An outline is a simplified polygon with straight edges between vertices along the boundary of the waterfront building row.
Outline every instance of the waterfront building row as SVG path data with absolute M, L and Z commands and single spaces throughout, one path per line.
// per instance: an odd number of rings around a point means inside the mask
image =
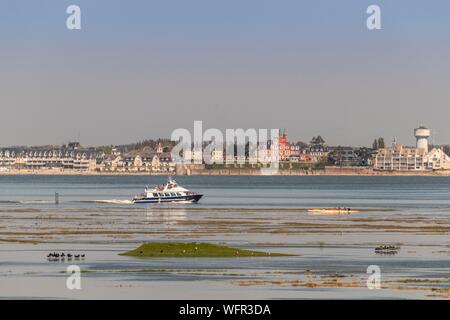
M 226 147 L 220 148 L 212 148 L 209 152 L 205 147 L 207 144 L 200 146 L 192 146 L 182 154 L 184 163 L 201 163 L 208 162 L 217 164 L 228 163 L 241 163 L 245 162 L 256 163 L 269 163 L 275 160 L 283 162 L 299 162 L 314 163 L 326 161 L 329 154 L 329 148 L 321 136 L 314 137 L 309 144 L 297 143 L 293 143 L 289 142 L 285 130 L 282 134 L 281 131 L 276 146 L 270 141 L 264 144 L 260 144 L 253 150 L 245 149 L 245 155 L 237 155 L 237 152 L 227 152 Z M 243 145 L 241 148 L 245 148 Z
M 395 143 L 395 140 L 391 148 L 382 148 L 378 150 L 374 158 L 374 169 L 381 171 L 413 171 L 436 170 L 450 170 L 450 157 L 444 152 L 442 148 L 433 147 L 431 151 L 429 151 L 428 140 L 431 131 L 427 128 L 423 126 L 414 129 L 414 135 L 416 139 L 416 147 L 408 147 Z
M 9 170 L 32 170 L 30 171 L 56 169 L 92 172 L 96 171 L 113 172 L 170 172 L 175 171 L 176 165 L 172 160 L 170 153 L 164 152 L 159 148 L 156 150 L 145 149 L 140 152 L 118 153 L 107 155 L 104 152 L 93 149 L 78 149 L 54 148 L 50 149 L 42 148 L 5 148 L 0 150 L 0 167 L 2 171 Z
M 450 170 L 450 159 L 441 148 L 433 148 L 430 152 L 426 152 L 426 150 L 421 148 L 406 147 L 396 143 L 393 147 L 380 149 L 376 155 L 374 161 L 374 169 L 382 171 L 412 171 L 435 170 Z
M 38 170 L 55 168 L 88 171 L 95 170 L 97 164 L 104 158 L 104 154 L 95 152 L 94 150 L 78 150 L 56 149 L 38 149 L 16 148 L 7 148 L 3 149 L 0 149 L 0 167 L 20 170 L 21 169 Z

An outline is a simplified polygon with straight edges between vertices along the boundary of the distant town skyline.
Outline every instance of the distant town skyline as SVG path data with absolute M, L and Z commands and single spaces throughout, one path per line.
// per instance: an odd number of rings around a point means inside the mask
M 380 138 L 384 146 L 388 148 L 396 144 L 400 144 L 409 147 L 413 147 L 417 144 L 416 141 L 409 143 L 404 143 L 395 137 L 390 140 L 383 137 L 375 137 L 368 143 L 364 145 L 340 144 L 335 144 L 329 143 L 327 139 L 320 134 L 311 136 L 311 138 L 299 139 L 289 136 L 289 132 L 284 128 L 280 130 L 280 137 L 285 135 L 287 140 L 285 140 L 292 144 L 296 144 L 301 143 L 308 144 L 317 139 L 322 139 L 326 145 L 337 147 L 342 146 L 340 147 L 372 148 L 375 142 L 378 147 L 375 147 L 375 149 L 379 148 Z M 0 149 L 5 149 L 17 147 L 33 147 L 63 146 L 77 145 L 88 148 L 107 147 L 112 147 L 133 145 L 140 144 L 144 142 L 152 141 L 156 142 L 161 141 L 170 141 L 173 145 L 178 142 L 169 138 L 171 137 L 143 137 L 143 138 L 133 141 L 122 143 L 92 144 L 84 143 L 79 139 L 70 139 L 64 142 L 58 143 L 47 143 L 31 145 L 32 144 L 12 145 L 0 145 Z M 444 143 L 436 143 L 432 135 L 427 138 L 428 145 L 445 146 L 450 146 L 450 144 Z M 271 140 L 270 135 L 267 139 Z M 210 142 L 205 140 L 204 143 Z M 223 145 L 227 145 L 225 141 Z
M 116 0 L 38 1 L 6 0 L 0 13 L 0 70 L 1 104 L 0 146 L 62 144 L 75 139 L 88 146 L 128 144 L 150 138 L 169 137 L 176 128 L 192 129 L 193 120 L 202 120 L 208 128 L 286 128 L 291 141 L 308 141 L 319 134 L 331 145 L 370 146 L 375 138 L 383 137 L 389 145 L 393 138 L 404 145 L 415 145 L 413 129 L 421 125 L 431 128 L 435 144 L 450 144 L 449 116 L 450 88 L 450 22 L 448 18 L 450 2 L 442 0 L 430 2 L 418 0 L 379 1 L 259 0 L 215 2 L 204 0 L 181 1 L 139 0 L 128 3 Z M 382 9 L 382 30 L 370 31 L 366 28 L 366 7 L 375 2 Z M 76 3 L 82 10 L 82 30 L 68 31 L 65 24 L 67 6 Z

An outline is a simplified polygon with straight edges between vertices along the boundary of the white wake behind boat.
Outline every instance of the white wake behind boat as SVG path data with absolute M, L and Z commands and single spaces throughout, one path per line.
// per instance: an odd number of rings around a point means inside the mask
M 169 177 L 167 182 L 164 184 L 155 186 L 152 190 L 146 187 L 143 193 L 137 195 L 132 199 L 133 203 L 165 203 L 169 202 L 188 203 L 196 203 L 201 199 L 203 195 L 189 190 L 179 185 L 176 181 Z

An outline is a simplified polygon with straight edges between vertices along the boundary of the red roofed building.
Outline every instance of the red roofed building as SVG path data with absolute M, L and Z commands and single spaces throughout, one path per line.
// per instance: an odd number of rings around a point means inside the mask
M 280 161 L 289 161 L 290 159 L 291 149 L 290 145 L 288 141 L 287 135 L 285 130 L 284 130 L 282 135 L 280 131 L 279 140 L 279 153 Z

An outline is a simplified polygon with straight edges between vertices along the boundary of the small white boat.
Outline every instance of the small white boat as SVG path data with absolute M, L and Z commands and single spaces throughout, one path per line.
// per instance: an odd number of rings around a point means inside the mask
M 133 203 L 164 203 L 171 202 L 192 203 L 196 203 L 201 199 L 203 195 L 198 193 L 192 192 L 185 188 L 179 185 L 176 181 L 169 177 L 167 182 L 164 184 L 155 186 L 152 190 L 146 187 L 143 193 L 137 195 L 132 199 Z

